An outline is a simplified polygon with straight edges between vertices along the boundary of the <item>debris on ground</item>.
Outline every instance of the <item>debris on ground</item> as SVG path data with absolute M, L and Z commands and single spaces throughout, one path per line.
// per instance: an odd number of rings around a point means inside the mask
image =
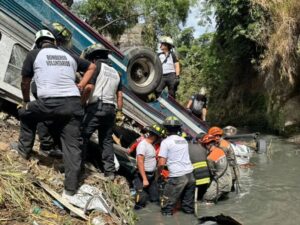
M 92 169 L 86 169 L 84 184 L 91 186 L 101 191 L 101 195 L 106 201 L 109 213 L 98 211 L 93 211 L 87 215 L 87 221 L 75 216 L 69 209 L 65 207 L 56 199 L 49 195 L 37 182 L 41 182 L 60 195 L 63 191 L 64 174 L 59 172 L 63 164 L 62 160 L 46 157 L 38 153 L 38 141 L 36 141 L 33 154 L 30 160 L 25 160 L 14 151 L 12 151 L 10 145 L 17 142 L 19 131 L 18 132 L 19 121 L 10 115 L 0 112 L 0 165 L 1 169 L 0 176 L 0 212 L 1 224 L 18 224 L 59 225 L 104 224 L 108 225 L 115 224 L 134 224 L 136 219 L 133 209 L 133 201 L 131 201 L 130 190 L 127 180 L 123 177 L 117 176 L 114 182 L 109 181 L 100 173 Z

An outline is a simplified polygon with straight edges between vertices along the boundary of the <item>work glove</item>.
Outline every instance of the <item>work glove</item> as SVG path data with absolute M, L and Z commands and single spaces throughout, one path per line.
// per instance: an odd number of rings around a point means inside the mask
M 24 100 L 22 103 L 17 105 L 17 107 L 19 118 L 20 118 L 27 115 L 28 106 L 28 102 L 24 102 Z
M 23 102 L 17 105 L 17 110 L 21 110 L 22 109 L 27 110 L 28 108 L 28 102 L 22 101 Z
M 177 87 L 180 83 L 180 75 L 176 75 L 174 83 L 174 86 Z
M 116 125 L 120 126 L 121 125 L 122 125 L 124 118 L 124 114 L 123 116 L 122 110 L 117 110 L 116 115 Z

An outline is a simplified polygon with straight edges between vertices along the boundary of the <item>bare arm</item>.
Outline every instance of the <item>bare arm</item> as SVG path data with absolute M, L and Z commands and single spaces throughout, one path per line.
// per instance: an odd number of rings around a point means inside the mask
M 90 95 L 94 88 L 94 85 L 90 84 L 87 84 L 85 87 L 81 96 L 81 101 L 82 105 L 85 105 L 90 96 Z
M 202 120 L 205 121 L 206 121 L 207 110 L 208 109 L 204 108 L 202 110 Z
M 159 157 L 158 162 L 158 168 L 159 173 L 160 175 L 161 171 L 166 164 L 166 158 L 162 157 Z
M 189 100 L 188 104 L 187 104 L 186 108 L 190 109 L 192 105 L 192 100 Z
M 87 84 L 89 82 L 93 75 L 95 70 L 96 70 L 96 65 L 93 63 L 91 63 L 87 70 L 84 74 L 82 79 L 81 80 L 78 84 L 79 85 L 77 85 L 80 90 L 82 91 Z
M 121 111 L 123 107 L 123 96 L 122 91 L 117 91 L 117 106 L 118 110 L 120 110 Z
M 179 76 L 180 74 L 180 66 L 179 62 L 176 62 L 175 65 L 175 70 L 176 76 Z
M 143 185 L 144 187 L 149 185 L 149 184 L 146 174 L 144 164 L 144 159 L 145 159 L 144 155 L 138 155 L 137 158 L 137 164 L 139 172 L 143 180 Z
M 23 76 L 22 78 L 21 85 L 21 89 L 24 103 L 25 102 L 29 102 L 30 100 L 30 85 L 32 78 L 26 77 Z

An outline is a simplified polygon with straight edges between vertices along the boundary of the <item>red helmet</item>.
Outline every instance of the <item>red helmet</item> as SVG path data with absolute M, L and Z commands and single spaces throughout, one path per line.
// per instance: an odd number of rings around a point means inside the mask
M 222 136 L 224 132 L 223 131 L 221 128 L 214 126 L 216 127 L 212 127 L 208 130 L 208 134 L 215 136 L 219 135 Z
M 215 136 L 209 134 L 205 134 L 201 139 L 200 142 L 203 144 L 208 144 L 214 141 L 217 141 Z

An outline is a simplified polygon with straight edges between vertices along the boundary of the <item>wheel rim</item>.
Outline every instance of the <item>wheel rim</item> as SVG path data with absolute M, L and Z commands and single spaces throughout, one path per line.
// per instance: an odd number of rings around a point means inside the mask
M 130 73 L 130 77 L 133 82 L 134 82 L 136 86 L 141 87 L 145 87 L 147 86 L 154 80 L 155 74 L 154 66 L 152 62 L 148 58 L 142 57 L 144 58 L 139 58 L 133 62 Z

